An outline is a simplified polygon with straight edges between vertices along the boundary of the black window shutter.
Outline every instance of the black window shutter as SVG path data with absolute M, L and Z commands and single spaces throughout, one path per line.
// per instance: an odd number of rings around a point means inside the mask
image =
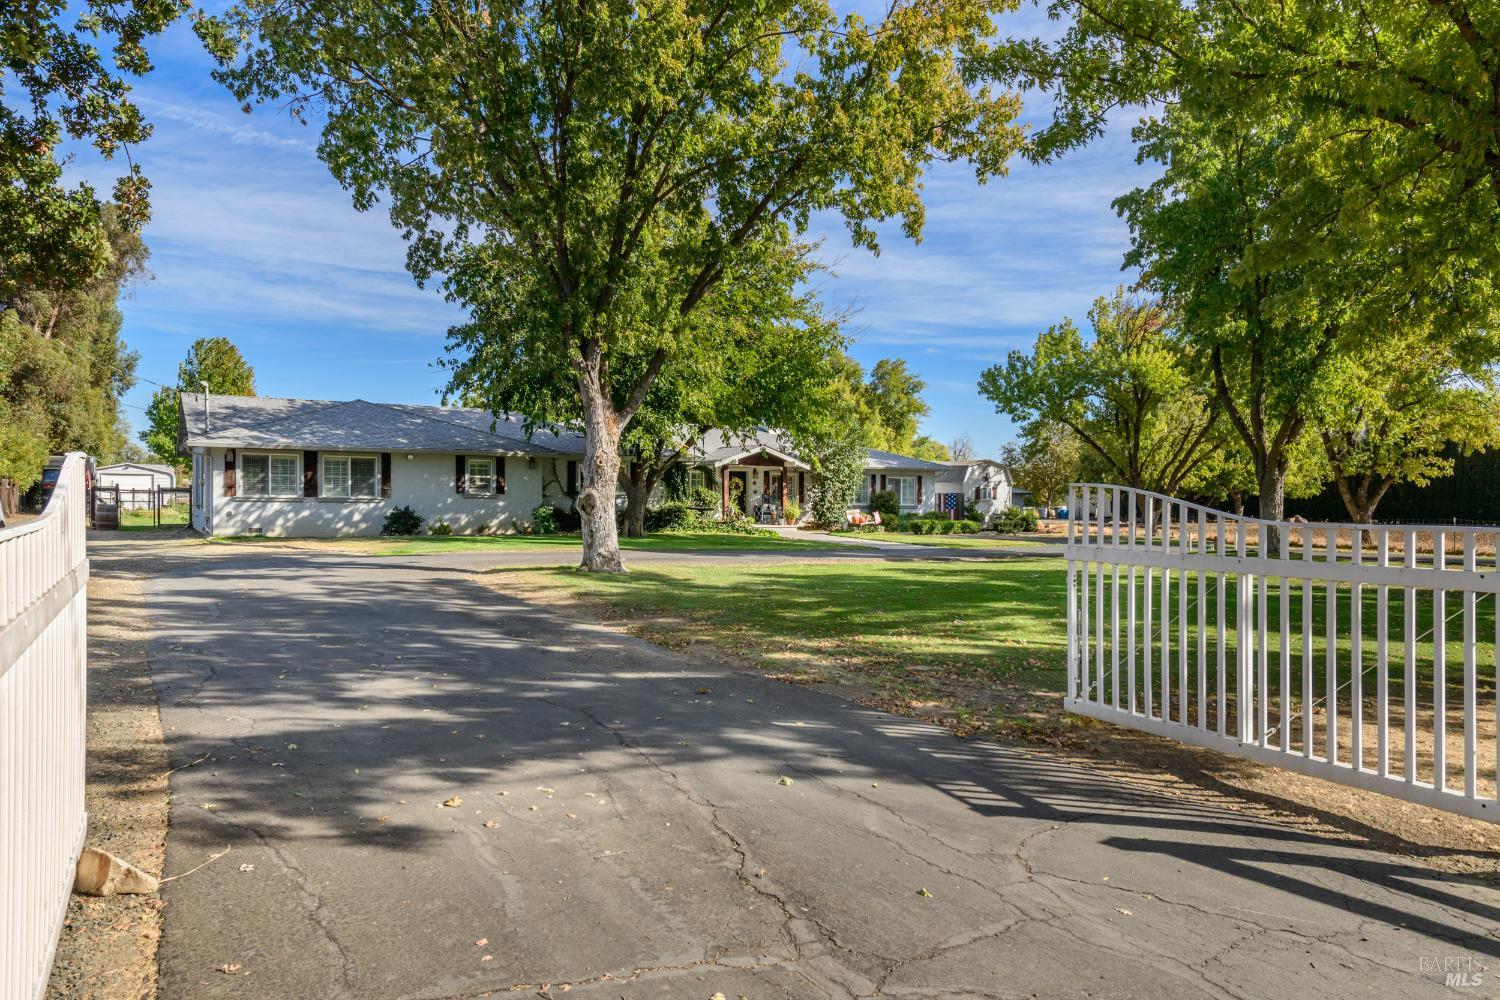
M 497 456 L 496 461 L 496 468 L 495 491 L 498 495 L 506 493 L 505 471 L 506 467 L 506 460 L 505 456 Z
M 387 499 L 391 494 L 392 468 L 392 454 L 384 451 L 381 455 L 380 478 L 380 496 Z
M 457 493 L 461 494 L 465 492 L 466 488 L 466 469 L 467 463 L 466 456 L 462 455 L 457 455 L 455 469 L 455 489 Z
M 576 497 L 578 492 L 578 463 L 574 460 L 568 460 L 566 464 L 566 494 L 570 497 Z
M 318 492 L 318 481 L 317 477 L 318 457 L 318 451 L 303 451 L 303 461 L 304 497 L 316 497 Z
M 237 484 L 236 461 L 236 453 L 233 449 L 225 451 L 225 463 L 223 485 L 223 496 L 228 497 L 236 497 Z

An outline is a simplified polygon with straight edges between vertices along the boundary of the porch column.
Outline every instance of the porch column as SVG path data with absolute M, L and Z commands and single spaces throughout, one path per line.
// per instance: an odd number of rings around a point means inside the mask
M 780 502 L 781 512 L 784 520 L 788 503 L 788 478 L 790 470 L 784 466 L 781 472 L 780 493 Z
M 729 518 L 729 505 L 730 501 L 729 480 L 729 467 L 726 463 L 722 470 L 721 481 L 722 518 L 726 520 Z

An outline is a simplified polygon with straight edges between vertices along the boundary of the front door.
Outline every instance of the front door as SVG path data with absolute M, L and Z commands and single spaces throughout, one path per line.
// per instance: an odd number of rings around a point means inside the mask
M 747 473 L 743 471 L 729 472 L 731 506 L 737 506 L 741 513 L 748 515 L 750 507 L 749 484 Z M 737 502 L 733 499 L 738 491 L 738 498 Z M 733 485 L 738 482 L 738 489 Z

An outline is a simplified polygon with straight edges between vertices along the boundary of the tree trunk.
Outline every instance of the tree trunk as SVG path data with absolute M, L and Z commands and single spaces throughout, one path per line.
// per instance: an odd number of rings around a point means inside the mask
M 1284 518 L 1285 482 L 1286 469 L 1282 465 L 1273 463 L 1266 466 L 1258 478 L 1258 516 L 1263 520 L 1278 522 Z M 1281 545 L 1281 530 L 1277 525 L 1268 526 L 1260 548 L 1263 557 L 1279 554 Z
M 1229 497 L 1233 513 L 1237 516 L 1243 516 L 1245 512 L 1245 504 L 1243 492 L 1237 489 L 1229 489 Z
M 1285 495 L 1285 470 L 1275 465 L 1271 465 L 1262 471 L 1258 478 L 1258 515 L 1261 519 L 1279 521 L 1283 519 Z
M 580 471 L 580 490 L 576 505 L 581 517 L 583 553 L 579 569 L 585 572 L 626 573 L 620 553 L 615 504 L 620 468 L 619 446 L 620 422 L 596 377 L 586 370 L 579 377 L 581 400 L 583 404 L 585 432 L 585 456 Z
M 627 498 L 627 503 L 624 518 L 625 536 L 633 538 L 645 537 L 645 520 L 651 488 L 654 484 L 644 463 L 633 461 L 620 481 Z
M 1352 522 L 1359 524 L 1372 524 L 1375 509 L 1394 481 L 1366 475 L 1357 477 L 1345 476 L 1336 476 L 1335 480 L 1341 497 Z

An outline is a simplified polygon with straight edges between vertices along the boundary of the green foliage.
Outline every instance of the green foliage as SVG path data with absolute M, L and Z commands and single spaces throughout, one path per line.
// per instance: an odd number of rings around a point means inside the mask
M 47 454 L 79 449 L 108 462 L 120 457 L 124 444 L 118 400 L 134 383 L 135 355 L 127 350 L 119 335 L 123 319 L 116 305 L 120 289 L 143 273 L 147 250 L 137 234 L 121 225 L 119 213 L 107 209 L 103 216 L 109 242 L 108 263 L 91 278 L 70 289 L 46 291 L 36 287 L 18 294 L 0 311 L 0 478 L 12 478 L 23 491 L 39 477 Z
M 1239 128 L 1222 129 L 1175 108 L 1137 129 L 1144 153 L 1167 167 L 1159 180 L 1116 201 L 1135 233 L 1127 264 L 1142 267 L 1147 283 L 1175 304 L 1214 382 L 1217 398 L 1253 467 L 1262 517 L 1280 518 L 1288 474 L 1331 361 L 1352 349 L 1359 339 L 1349 322 L 1364 289 L 1392 265 L 1347 244 L 1330 257 L 1287 262 L 1246 279 L 1242 265 L 1265 252 L 1266 231 L 1257 224 L 1264 202 L 1281 186 L 1289 125 L 1257 132 Z
M 587 440 L 582 494 L 586 568 L 620 569 L 613 519 L 619 446 L 656 382 L 680 369 L 712 376 L 726 325 L 699 319 L 700 309 L 732 323 L 752 315 L 735 296 L 760 301 L 768 284 L 789 290 L 786 277 L 814 211 L 838 212 L 860 246 L 876 248 L 876 224 L 897 217 L 906 236 L 921 233 L 921 178 L 934 160 L 968 159 L 981 179 L 998 174 L 1021 142 L 1016 95 L 995 93 L 973 71 L 999 38 L 995 18 L 1016 0 L 963 0 L 933 5 L 900 0 L 874 21 L 803 0 L 689 2 L 648 10 L 628 4 L 569 6 L 526 0 L 472 6 L 246 0 L 221 19 L 202 22 L 200 31 L 223 66 L 218 76 L 240 100 L 285 103 L 297 114 L 315 104 L 323 124 L 320 154 L 361 211 L 381 203 L 410 244 L 408 265 L 420 282 L 440 274 L 446 293 L 471 311 L 471 322 L 453 330 L 454 391 L 482 391 L 494 379 L 496 400 L 542 417 L 580 415 Z M 578 406 L 549 411 L 566 387 L 577 391 Z
M 1419 486 L 1452 473 L 1455 455 L 1486 449 L 1500 442 L 1500 402 L 1493 368 L 1465 371 L 1457 357 L 1420 342 L 1401 344 L 1392 350 L 1367 350 L 1330 364 L 1313 418 L 1328 467 L 1352 521 L 1369 522 L 1379 502 L 1393 485 L 1406 481 Z
M 446 522 L 441 520 L 437 520 L 429 523 L 428 528 L 429 534 L 435 536 L 450 536 L 454 534 L 454 530 L 452 526 Z
M 556 534 L 559 530 L 556 512 L 553 506 L 549 504 L 545 504 L 535 507 L 531 512 L 530 526 L 532 533 L 545 535 Z
M 774 536 L 775 532 L 756 526 L 745 517 L 717 519 L 686 502 L 675 501 L 664 503 L 646 512 L 645 525 L 648 532 L 663 533 L 761 535 Z
M 661 479 L 664 494 L 667 500 L 688 500 L 688 468 L 685 464 L 678 462 L 669 466 L 662 475 Z
M 722 498 L 719 492 L 707 487 L 698 487 L 693 489 L 687 499 L 691 506 L 697 509 L 707 511 L 718 511 L 722 503 Z
M 1038 504 L 1051 507 L 1061 503 L 1070 483 L 1089 477 L 1082 475 L 1082 450 L 1077 436 L 1065 427 L 1032 422 L 1026 426 L 1026 437 L 1021 443 L 1011 442 L 1002 447 L 1001 460 L 1010 471 L 1014 486 L 1030 493 Z
M 998 531 L 1004 533 L 1019 533 L 1034 532 L 1038 530 L 1039 522 L 1036 512 L 1032 509 L 1011 506 L 996 516 L 993 521 L 993 527 Z
M 408 536 L 418 534 L 425 521 L 423 516 L 414 511 L 409 505 L 391 509 L 386 515 L 381 530 L 381 535 L 397 535 Z
M 792 524 L 796 524 L 800 522 L 802 513 L 802 509 L 800 504 L 794 501 L 790 501 L 785 505 L 784 512 L 784 517 L 787 523 Z
M 1041 333 L 1031 354 L 1013 350 L 1005 364 L 991 367 L 981 375 L 980 392 L 996 404 L 996 410 L 1026 424 L 1028 437 L 1039 438 L 1055 425 L 1068 428 L 1100 460 L 1110 481 L 1167 494 L 1181 494 L 1212 454 L 1212 434 L 1217 415 L 1212 387 L 1188 339 L 1174 328 L 1172 317 L 1159 302 L 1130 300 L 1121 288 L 1110 299 L 1098 298 L 1089 313 L 1093 335 L 1088 343 L 1069 319 Z M 1045 484 L 1048 500 L 1062 492 L 1051 482 Z
M 920 515 L 901 515 L 888 522 L 885 526 L 885 530 L 893 532 L 928 535 L 951 534 L 977 534 L 983 527 L 978 521 L 959 519 L 950 519 L 946 514 L 939 512 L 928 512 Z
M 0 62 L 5 68 L 6 101 L 0 115 L 0 309 L 13 307 L 21 298 L 39 293 L 55 295 L 94 287 L 117 263 L 118 231 L 137 233 L 149 215 L 147 180 L 133 162 L 115 185 L 112 205 L 105 205 L 86 182 L 66 188 L 58 148 L 68 143 L 87 143 L 106 159 L 148 137 L 151 131 L 130 99 L 128 80 L 152 69 L 143 44 L 184 11 L 176 0 L 88 0 L 70 5 L 54 0 L 37 2 L 0 4 Z M 71 26 L 63 22 L 71 14 L 77 18 Z
M 157 460 L 181 467 L 190 462 L 190 456 L 178 448 L 180 409 L 179 393 L 201 393 L 206 385 L 210 394 L 255 396 L 254 371 L 237 349 L 226 337 L 195 339 L 178 370 L 178 380 L 175 388 L 161 387 L 156 390 L 147 408 L 148 427 L 140 433 L 141 440 Z
M 703 524 L 711 519 L 705 518 L 701 511 L 686 502 L 678 501 L 669 501 L 647 511 L 645 515 L 645 527 L 648 532 L 675 531 L 701 531 Z
M 810 512 L 814 524 L 826 528 L 839 526 L 858 493 L 865 466 L 867 454 L 865 446 L 857 440 L 829 438 L 813 442 L 807 452 L 811 468 L 810 499 Z
M 1030 155 L 1044 160 L 1102 133 L 1108 109 L 1169 101 L 1172 108 L 1227 135 L 1277 136 L 1277 183 L 1253 188 L 1255 252 L 1226 259 L 1223 270 L 1231 283 L 1244 289 L 1262 276 L 1307 263 L 1383 259 L 1392 266 L 1361 274 L 1334 267 L 1308 285 L 1316 302 L 1342 304 L 1346 326 L 1380 336 L 1393 322 L 1434 321 L 1456 334 L 1492 329 L 1500 264 L 1500 133 L 1494 113 L 1494 83 L 1500 70 L 1492 6 L 1467 0 L 1430 4 L 1388 0 L 1357 4 L 1286 3 L 1264 0 L 1056 0 L 1049 8 L 1070 26 L 1055 44 L 1014 44 L 995 62 L 998 71 L 1019 84 L 1036 83 L 1056 97 L 1053 120 L 1037 134 Z
M 883 519 L 899 517 L 900 513 L 900 507 L 899 494 L 895 491 L 887 490 L 873 492 L 870 496 L 868 506 L 872 513 L 877 512 L 881 514 Z
M 931 411 L 922 397 L 927 383 L 909 371 L 906 362 L 900 359 L 878 360 L 867 376 L 858 363 L 843 354 L 833 364 L 832 381 L 828 387 L 830 416 L 838 425 L 838 433 L 857 437 L 868 447 L 933 461 L 949 459 L 948 447 L 918 432 L 920 420 Z

